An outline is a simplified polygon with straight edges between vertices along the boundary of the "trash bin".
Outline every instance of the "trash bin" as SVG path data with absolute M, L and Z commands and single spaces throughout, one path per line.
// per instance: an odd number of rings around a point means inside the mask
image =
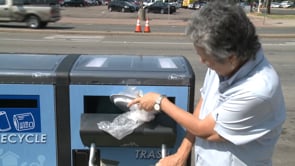
M 80 55 L 70 72 L 70 119 L 72 162 L 79 162 L 79 152 L 88 150 L 92 143 L 96 145 L 95 147 L 99 152 L 100 163 L 107 161 L 113 165 L 127 166 L 134 165 L 147 166 L 154 165 L 161 157 L 161 145 L 166 145 L 168 154 L 175 152 L 180 144 L 185 134 L 184 129 L 163 113 L 157 115 L 155 119 L 142 125 L 136 129 L 129 135 L 120 140 L 117 139 L 105 132 L 98 129 L 97 123 L 104 120 L 112 120 L 116 116 L 122 114 L 122 110 L 116 108 L 110 100 L 110 95 L 119 93 L 128 87 L 135 87 L 143 91 L 144 93 L 152 91 L 164 94 L 174 103 L 185 110 L 193 111 L 194 93 L 194 85 L 195 79 L 193 71 L 187 60 L 182 56 L 146 56 L 124 55 Z
M 63 105 L 68 98 L 68 94 L 63 92 L 68 90 L 64 83 L 68 81 L 68 75 L 63 73 L 69 73 L 70 65 L 77 56 L 55 55 L 25 54 L 0 54 L 0 139 L 1 143 L 0 152 L 0 165 L 5 166 L 34 165 L 48 165 L 52 166 L 63 165 L 68 165 L 63 161 L 72 159 L 63 149 L 70 146 L 69 129 L 68 131 L 69 123 L 63 121 L 61 115 L 66 113 L 68 109 Z

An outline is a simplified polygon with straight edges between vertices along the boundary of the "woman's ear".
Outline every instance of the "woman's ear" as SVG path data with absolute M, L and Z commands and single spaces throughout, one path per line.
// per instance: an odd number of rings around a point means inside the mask
M 232 54 L 232 55 L 228 57 L 228 61 L 232 68 L 233 69 L 234 69 L 239 65 L 238 62 L 237 56 L 234 54 Z

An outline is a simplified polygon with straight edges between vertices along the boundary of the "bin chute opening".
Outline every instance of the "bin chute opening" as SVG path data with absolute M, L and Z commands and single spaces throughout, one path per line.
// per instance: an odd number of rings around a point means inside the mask
M 117 106 L 111 101 L 110 96 L 84 96 L 84 113 L 107 114 L 121 114 L 126 112 Z M 157 114 L 155 119 L 154 120 L 155 122 L 160 124 L 164 126 L 173 127 L 175 127 L 175 121 L 173 120 L 168 116 L 164 113 L 163 112 L 158 114 Z M 171 102 L 175 103 L 175 97 L 168 97 L 168 98 Z
M 0 104 L 1 108 L 37 108 L 38 106 L 38 100 L 36 99 L 0 99 Z

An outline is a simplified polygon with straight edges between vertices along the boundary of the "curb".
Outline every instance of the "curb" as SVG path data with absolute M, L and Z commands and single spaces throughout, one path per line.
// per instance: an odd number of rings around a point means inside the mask
M 185 36 L 185 34 L 183 33 L 178 33 L 160 32 L 156 32 L 150 33 L 152 32 L 147 33 L 141 32 L 133 32 L 115 31 L 84 31 L 66 30 L 58 30 L 34 29 L 14 29 L 4 28 L 0 28 L 0 32 L 10 32 L 27 33 L 27 32 L 34 33 L 46 33 L 65 34 L 74 34 L 93 35 L 133 35 L 152 36 L 160 36 L 158 35 L 165 36 Z
M 26 32 L 35 33 L 46 33 L 65 34 L 72 34 L 91 35 L 132 35 L 151 36 L 160 36 L 158 35 L 165 36 L 185 36 L 185 34 L 184 33 L 180 33 L 172 32 L 171 33 L 167 32 L 152 32 L 148 33 L 140 32 L 134 32 L 114 31 L 85 31 L 65 30 L 56 30 L 36 29 L 16 29 L 4 28 L 0 28 L 0 32 L 9 32 L 28 33 Z M 259 37 L 264 38 L 295 38 L 295 34 L 258 34 Z
M 257 35 L 261 38 L 295 38 L 295 34 L 259 34 Z

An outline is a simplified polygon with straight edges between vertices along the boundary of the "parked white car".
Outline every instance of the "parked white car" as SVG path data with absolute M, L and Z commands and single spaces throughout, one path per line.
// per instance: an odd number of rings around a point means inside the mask
M 158 0 L 147 0 L 143 2 L 144 7 L 145 6 L 149 6 L 156 2 L 156 1 L 160 1 Z
M 293 2 L 289 1 L 283 1 L 280 3 L 280 7 L 285 8 L 291 7 L 293 4 Z
M 271 2 L 271 8 L 279 8 L 281 5 L 279 2 Z

